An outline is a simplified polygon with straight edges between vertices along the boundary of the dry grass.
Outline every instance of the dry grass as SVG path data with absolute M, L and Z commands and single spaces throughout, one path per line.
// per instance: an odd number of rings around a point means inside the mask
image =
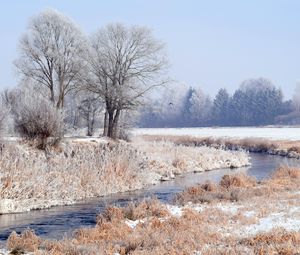
M 128 226 L 122 221 L 114 219 L 100 222 L 96 227 L 87 229 L 80 229 L 74 233 L 73 239 L 58 241 L 41 240 L 32 233 L 29 240 L 24 234 L 14 238 L 10 237 L 10 247 L 14 250 L 31 251 L 35 254 L 53 254 L 51 255 L 76 254 L 88 255 L 95 254 L 162 254 L 193 254 L 197 251 L 201 254 L 282 254 L 286 255 L 299 253 L 299 232 L 280 230 L 272 230 L 271 232 L 261 233 L 251 237 L 243 238 L 236 236 L 223 235 L 220 231 L 220 226 L 226 227 L 231 221 L 231 216 L 219 210 L 207 210 L 199 213 L 191 209 L 186 209 L 180 218 L 172 216 L 167 218 L 163 221 L 156 217 L 152 217 L 148 221 L 139 224 L 133 229 Z
M 184 191 L 178 194 L 175 199 L 175 203 L 183 205 L 189 202 L 196 203 L 210 203 L 214 201 L 220 201 L 224 200 L 231 201 L 239 201 L 249 197 L 251 195 L 260 195 L 262 192 L 258 192 L 258 188 L 253 189 L 256 185 L 256 181 L 255 179 L 244 174 L 236 174 L 234 175 L 224 175 L 218 185 L 208 182 L 204 184 L 199 185 L 188 188 Z
M 224 188 L 229 189 L 238 187 L 239 188 L 247 188 L 256 186 L 256 181 L 254 177 L 251 177 L 244 174 L 237 174 L 235 175 L 224 175 L 221 180 L 220 182 L 220 186 Z
M 282 166 L 275 171 L 271 177 L 267 182 L 269 185 L 270 186 L 281 187 L 285 189 L 293 189 L 299 187 L 300 181 L 300 172 L 298 168 L 294 168 L 286 167 Z
M 34 231 L 33 231 L 29 229 L 23 232 L 23 233 L 19 235 L 15 232 L 11 233 L 7 241 L 7 245 L 8 249 L 12 251 L 12 253 L 22 252 L 23 251 L 32 252 L 38 249 L 40 244 L 41 244 L 41 239 L 35 235 Z
M 76 231 L 72 238 L 59 241 L 42 240 L 30 232 L 18 236 L 14 233 L 9 239 L 8 245 L 10 249 L 32 250 L 36 254 L 51 254 L 55 255 L 72 254 L 83 254 L 87 255 L 96 254 L 196 254 L 196 250 L 200 254 L 210 255 L 217 254 L 261 254 L 265 255 L 274 254 L 281 254 L 285 255 L 296 254 L 300 252 L 300 233 L 296 231 L 289 231 L 282 229 L 275 229 L 261 233 L 249 234 L 244 228 L 258 223 L 256 216 L 246 216 L 243 210 L 234 211 L 229 208 L 236 207 L 249 206 L 250 210 L 255 210 L 256 214 L 266 206 L 274 214 L 278 205 L 286 209 L 289 204 L 293 207 L 294 196 L 289 197 L 286 189 L 277 189 L 273 197 L 266 192 L 261 192 L 258 200 L 255 196 L 258 189 L 261 191 L 269 189 L 269 181 L 258 183 L 251 178 L 244 175 L 223 176 L 219 184 L 208 183 L 191 188 L 183 192 L 194 198 L 204 194 L 219 194 L 233 191 L 245 192 L 248 196 L 237 204 L 227 202 L 207 204 L 200 210 L 196 211 L 196 207 L 183 207 L 181 216 L 173 216 L 165 205 L 156 200 L 150 200 L 129 204 L 126 208 L 110 207 L 98 216 L 96 226 L 92 228 L 83 228 Z M 275 173 L 273 179 L 286 178 L 294 181 L 299 179 L 299 170 L 281 168 Z M 136 221 L 135 227 L 131 227 L 126 223 L 130 220 Z M 264 218 L 270 213 L 266 211 Z
M 281 167 L 275 171 L 271 178 L 272 180 L 279 179 L 300 180 L 300 172 L 298 168 Z
M 115 221 L 115 220 L 119 221 L 123 219 L 135 220 L 150 217 L 165 217 L 169 216 L 169 212 L 166 207 L 162 204 L 156 199 L 151 199 L 149 200 L 144 200 L 141 202 L 133 202 L 129 203 L 126 207 L 122 208 L 116 207 L 108 207 L 102 214 L 97 217 L 97 221 L 98 223 Z
M 58 147 L 45 152 L 37 149 L 26 144 L 7 144 L 2 151 L 0 163 L 0 201 L 0 212 L 14 212 L 37 208 L 42 208 L 58 204 L 70 203 L 81 199 L 141 188 L 153 181 L 148 171 L 148 162 L 143 154 L 139 153 L 137 150 L 126 143 L 98 142 L 68 142 Z
M 210 148 L 205 146 L 199 147 L 188 147 L 184 145 L 175 143 L 171 141 L 149 141 L 137 138 L 133 141 L 133 145 L 139 150 L 144 152 L 149 158 L 151 162 L 151 168 L 160 175 L 171 178 L 176 175 L 188 172 L 198 172 L 222 168 L 234 168 L 249 165 L 249 158 L 247 154 L 243 152 L 231 152 L 220 149 Z
M 211 183 L 202 184 L 187 188 L 187 189 L 177 195 L 174 202 L 183 205 L 189 202 L 196 203 L 210 203 L 216 201 L 241 201 L 246 200 L 252 197 L 257 197 L 270 196 L 275 193 L 286 190 L 294 191 L 298 189 L 300 184 L 300 169 L 282 166 L 274 172 L 270 179 L 258 183 L 255 178 L 242 174 L 224 175 L 218 185 Z
M 118 253 L 123 255 L 128 254 L 189 254 L 194 250 L 200 250 L 204 244 L 213 242 L 217 243 L 222 239 L 220 234 L 214 233 L 207 233 L 202 225 L 203 217 L 197 213 L 191 210 L 187 210 L 183 215 L 181 219 L 174 217 L 168 217 L 165 221 L 161 221 L 158 217 L 153 216 L 147 222 L 138 224 L 134 229 L 129 227 L 122 221 L 113 219 L 112 221 L 102 221 L 98 222 L 97 226 L 91 229 L 80 229 L 75 233 L 73 238 L 67 244 L 65 241 L 51 242 L 43 242 L 40 246 L 45 254 L 93 254 L 93 252 L 87 252 L 88 247 L 97 247 L 99 254 L 111 254 Z M 85 253 L 79 252 L 84 246 Z M 69 251 L 73 249 L 73 253 Z M 74 251 L 74 246 L 77 247 Z
M 276 229 L 268 233 L 260 233 L 253 237 L 242 240 L 241 243 L 245 244 L 250 247 L 253 247 L 255 254 L 271 254 L 290 255 L 299 254 L 300 250 L 300 233 L 293 231 L 289 232 L 283 229 Z
M 34 145 L 24 141 L 8 143 L 2 149 L 0 156 L 0 213 L 20 212 L 35 209 L 45 208 L 56 205 L 73 203 L 78 200 L 131 190 L 139 189 L 151 184 L 157 183 L 160 179 L 167 180 L 178 174 L 191 171 L 201 171 L 229 167 L 237 167 L 247 165 L 249 161 L 247 154 L 240 152 L 228 152 L 211 148 L 190 148 L 183 146 L 176 146 L 172 143 L 163 142 L 159 143 L 146 142 L 138 143 L 115 142 L 106 140 L 98 140 L 90 141 L 71 140 L 61 144 L 57 147 L 49 147 L 44 151 L 38 150 Z
M 160 135 L 144 135 L 143 138 L 148 141 L 167 141 L 172 142 L 178 145 L 190 146 L 193 147 L 198 146 L 207 146 L 217 148 L 222 148 L 232 150 L 238 150 L 242 149 L 247 150 L 251 152 L 261 152 L 296 158 L 300 158 L 300 141 L 273 141 L 267 139 L 255 138 L 233 139 L 235 138 L 221 138 L 203 137 L 181 136 L 176 136 L 168 135 L 170 136 Z

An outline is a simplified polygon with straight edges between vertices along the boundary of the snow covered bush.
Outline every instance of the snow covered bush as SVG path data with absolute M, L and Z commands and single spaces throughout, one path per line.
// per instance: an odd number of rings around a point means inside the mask
M 7 130 L 9 119 L 9 108 L 2 99 L 1 101 L 0 99 L 0 136 L 4 136 L 3 135 Z
M 28 89 L 24 89 L 19 93 L 18 98 L 18 103 L 14 107 L 13 112 L 16 132 L 17 131 L 21 137 L 32 140 L 36 141 L 39 148 L 44 149 L 48 145 L 53 145 L 60 141 L 63 135 L 64 127 L 63 116 L 62 111 L 56 108 L 51 101 L 46 98 L 41 94 Z

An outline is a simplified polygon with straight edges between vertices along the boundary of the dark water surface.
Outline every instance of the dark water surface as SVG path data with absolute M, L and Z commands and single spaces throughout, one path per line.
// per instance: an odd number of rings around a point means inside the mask
M 243 172 L 255 177 L 259 180 L 268 177 L 279 165 L 300 166 L 300 160 L 284 158 L 284 157 L 261 154 L 257 154 L 251 153 L 251 166 L 237 169 L 223 169 L 199 173 L 191 173 L 180 176 L 173 180 L 161 183 L 143 190 L 116 194 L 99 198 L 89 200 L 75 205 L 54 207 L 50 209 L 34 211 L 16 214 L 0 215 L 0 241 L 4 242 L 12 231 L 17 231 L 18 233 L 27 228 L 34 229 L 39 236 L 46 238 L 53 238 L 58 239 L 71 234 L 76 229 L 83 226 L 90 227 L 95 225 L 96 215 L 109 205 L 124 205 L 131 201 L 139 200 L 151 196 L 156 196 L 160 201 L 167 202 L 173 199 L 175 193 L 182 191 L 186 187 L 191 186 L 197 183 L 201 183 L 207 180 L 218 182 L 224 174 Z

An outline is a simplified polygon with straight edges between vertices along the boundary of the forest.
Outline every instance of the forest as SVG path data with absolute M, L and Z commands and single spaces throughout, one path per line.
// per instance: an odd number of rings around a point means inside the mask
M 300 100 L 300 86 L 296 87 L 293 98 L 289 100 L 284 100 L 284 96 L 280 88 L 278 88 L 269 80 L 265 78 L 247 79 L 240 84 L 239 88 L 231 95 L 225 88 L 220 89 L 213 99 L 198 88 L 186 86 L 165 89 L 160 98 L 155 99 L 149 106 L 143 109 L 140 117 L 139 124 L 142 127 L 190 127 L 213 126 L 255 126 L 272 125 L 276 124 L 281 125 L 292 125 L 300 123 L 299 98 Z

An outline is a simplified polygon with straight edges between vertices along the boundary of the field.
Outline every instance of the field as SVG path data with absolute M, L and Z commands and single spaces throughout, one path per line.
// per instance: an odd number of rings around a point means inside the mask
M 262 138 L 274 140 L 300 140 L 300 127 L 238 127 L 234 128 L 235 127 L 231 128 L 144 128 L 134 129 L 133 132 L 134 135 L 178 135 L 182 136 L 185 135 L 197 137 L 203 137 L 226 138 L 237 138 L 241 139 L 246 138 Z

